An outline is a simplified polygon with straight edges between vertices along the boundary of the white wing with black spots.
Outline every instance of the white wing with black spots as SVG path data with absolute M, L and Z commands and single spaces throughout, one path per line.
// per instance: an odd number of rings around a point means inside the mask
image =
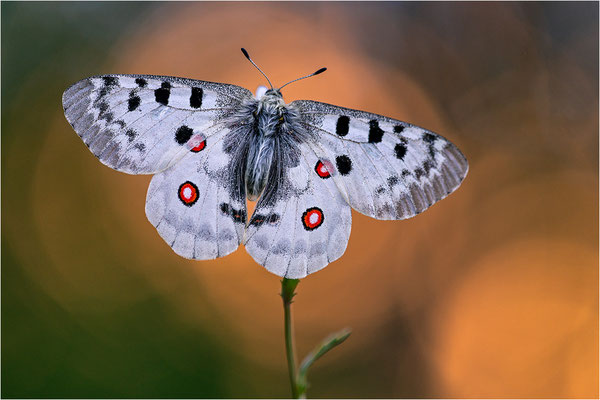
M 229 133 L 221 133 L 208 138 L 206 147 L 198 153 L 188 152 L 181 161 L 164 171 L 157 174 L 152 178 L 146 199 L 146 214 L 148 219 L 156 228 L 160 235 L 173 249 L 178 254 L 189 259 L 206 260 L 224 256 L 237 249 L 243 238 L 246 221 L 246 204 L 243 186 L 239 185 L 232 161 L 234 155 L 227 146 L 232 147 L 229 141 L 234 140 Z
M 286 105 L 279 89 L 259 91 L 255 100 L 250 91 L 238 86 L 172 77 L 145 75 L 104 75 L 81 80 L 65 91 L 62 98 L 65 117 L 91 151 L 108 167 L 131 174 L 153 174 L 146 200 L 146 215 L 161 236 L 177 254 L 190 259 L 212 259 L 232 253 L 242 242 L 253 258 L 272 273 L 289 278 L 302 278 L 321 269 L 343 255 L 347 245 L 351 228 L 351 208 L 377 219 L 406 219 L 421 212 L 456 189 L 468 173 L 468 163 L 456 146 L 433 132 L 383 116 L 311 101 L 297 101 Z M 252 217 L 247 219 L 246 198 L 259 199 Z
M 261 197 L 247 227 L 245 242 L 246 249 L 254 260 L 276 275 L 292 279 L 302 278 L 323 268 L 340 257 L 345 252 L 351 229 L 351 213 L 350 208 L 326 170 L 322 168 L 317 157 L 306 145 L 301 145 L 297 154 L 291 156 L 291 165 L 285 165 L 276 178 L 270 177 L 270 183 L 277 181 L 275 189 Z
M 91 151 L 106 165 L 117 170 L 132 174 L 151 174 L 166 169 L 190 151 L 196 151 L 204 139 L 224 129 L 226 121 L 239 109 L 241 103 L 252 96 L 251 92 L 238 86 L 172 77 L 144 75 L 105 75 L 80 80 L 63 93 L 63 106 L 66 118 Z
M 301 123 L 304 128 L 320 138 L 316 141 L 311 142 L 310 146 L 322 161 L 328 164 L 333 179 L 352 207 L 363 214 L 379 219 L 390 220 L 410 218 L 423 211 L 455 190 L 466 176 L 468 169 L 468 162 L 457 147 L 441 136 L 419 127 L 379 115 L 312 101 L 295 101 L 289 105 L 298 109 L 301 116 Z

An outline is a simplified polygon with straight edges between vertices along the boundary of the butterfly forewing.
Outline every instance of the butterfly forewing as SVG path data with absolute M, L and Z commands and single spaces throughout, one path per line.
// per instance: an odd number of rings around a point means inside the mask
M 186 154 L 200 138 L 205 138 L 225 128 L 224 123 L 239 107 L 244 100 L 252 96 L 248 90 L 235 86 L 180 78 L 144 75 L 104 75 L 81 80 L 66 90 L 63 96 L 63 106 L 66 118 L 91 151 L 105 164 L 119 171 L 134 174 L 152 174 L 169 167 Z
M 333 167 L 333 178 L 351 206 L 361 213 L 379 219 L 406 219 L 418 214 L 456 189 L 467 174 L 468 166 L 466 159 L 454 145 L 441 136 L 422 128 L 375 114 L 349 109 L 312 101 L 295 101 L 290 105 L 298 108 L 302 117 L 302 124 L 307 130 L 319 133 L 319 141 L 311 143 L 312 150 L 321 158 L 328 161 Z

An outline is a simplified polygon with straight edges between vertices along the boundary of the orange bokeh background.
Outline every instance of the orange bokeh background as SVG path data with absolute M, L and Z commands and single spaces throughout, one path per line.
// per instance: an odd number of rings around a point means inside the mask
M 526 397 L 598 397 L 598 22 L 578 23 L 585 13 L 576 5 L 447 3 L 404 6 L 393 3 L 188 3 L 155 5 L 104 49 L 106 56 L 101 66 L 69 67 L 62 77 L 67 85 L 90 74 L 131 73 L 178 76 L 236 84 L 253 90 L 264 80 L 238 51 L 243 45 L 276 85 L 326 66 L 326 73 L 285 88 L 285 100 L 310 99 L 383 114 L 431 129 L 456 143 L 470 161 L 470 173 L 459 190 L 423 214 L 403 222 L 377 221 L 354 212 L 349 248 L 340 260 L 301 281 L 294 306 L 298 353 L 305 354 L 324 336 L 347 325 L 354 329 L 350 340 L 315 364 L 309 397 Z M 146 220 L 144 213 L 145 194 L 150 178 L 122 175 L 99 164 L 65 121 L 60 105 L 61 85 L 38 102 L 49 108 L 45 122 L 29 133 L 16 122 L 8 127 L 16 132 L 3 147 L 3 242 L 26 280 L 102 343 L 111 330 L 112 316 L 152 297 L 183 325 L 204 331 L 237 360 L 223 368 L 225 386 L 236 385 L 214 396 L 241 397 L 287 397 L 279 280 L 251 260 L 243 248 L 222 259 L 197 263 L 177 257 Z M 189 365 L 158 344 L 155 351 L 178 368 L 194 373 Z M 19 195 L 19 171 L 30 171 L 28 197 Z M 33 160 L 24 156 L 34 133 L 40 149 Z M 24 82 L 14 108 L 25 107 L 28 82 Z M 96 385 L 103 381 L 101 368 L 87 376 Z M 3 333 L 20 327 L 3 316 Z M 10 395 L 25 396 L 16 383 L 9 381 Z M 84 397 L 96 392 L 84 385 L 73 394 Z M 31 82 L 48 72 L 39 70 L 32 73 Z M 136 396 L 134 388 L 114 396 Z M 4 360 L 3 371 L 20 357 Z M 73 365 L 88 365 L 76 357 Z

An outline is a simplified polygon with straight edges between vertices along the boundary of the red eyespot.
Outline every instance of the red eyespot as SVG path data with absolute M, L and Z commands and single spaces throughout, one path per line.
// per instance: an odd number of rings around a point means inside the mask
M 316 164 L 315 167 L 315 171 L 322 179 L 326 179 L 330 177 L 331 175 L 331 171 L 334 171 L 332 163 L 327 160 L 322 160 L 324 161 L 319 160 Z
M 186 183 L 181 184 L 178 191 L 178 195 L 183 204 L 190 207 L 198 200 L 198 189 L 196 185 L 189 181 L 184 182 Z
M 303 213 L 302 218 L 302 222 L 305 229 L 310 231 L 315 229 L 322 225 L 324 219 L 324 215 L 321 209 L 317 207 L 313 207 L 308 209 Z
M 201 135 L 194 135 L 187 143 L 187 144 L 190 148 L 190 152 L 191 151 L 196 153 L 202 151 L 206 146 L 206 139 Z
M 192 152 L 198 152 L 204 149 L 206 144 L 206 139 L 199 144 L 191 149 Z

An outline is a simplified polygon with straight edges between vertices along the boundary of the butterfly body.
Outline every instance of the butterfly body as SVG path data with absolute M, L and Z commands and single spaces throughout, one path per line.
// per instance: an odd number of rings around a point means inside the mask
M 252 131 L 248 136 L 250 139 L 248 146 L 248 153 L 246 162 L 245 181 L 248 199 L 252 201 L 256 201 L 266 186 L 270 170 L 273 163 L 273 159 L 277 156 L 276 151 L 276 144 L 278 140 L 278 136 L 282 134 L 285 123 L 285 104 L 280 93 L 276 91 L 272 90 L 266 92 L 249 107 L 253 112 L 247 117 L 251 121 L 248 125 Z
M 256 99 L 249 100 L 242 108 L 246 113 L 232 117 L 232 127 L 238 125 L 240 121 L 249 121 L 241 126 L 249 132 L 238 132 L 238 136 L 247 138 L 248 142 L 240 145 L 248 149 L 245 158 L 245 173 L 244 171 L 246 195 L 249 200 L 256 201 L 260 196 L 267 185 L 269 178 L 273 173 L 271 186 L 275 186 L 279 180 L 281 167 L 286 164 L 285 155 L 293 154 L 298 152 L 297 144 L 310 139 L 310 137 L 300 124 L 297 110 L 292 106 L 286 105 L 280 90 L 270 89 Z
M 346 249 L 351 227 L 351 208 L 377 219 L 403 219 L 415 216 L 456 189 L 467 174 L 469 164 L 456 146 L 437 134 L 404 122 L 374 114 L 307 100 L 284 103 L 280 90 L 270 89 L 255 98 L 249 90 L 237 86 L 180 78 L 145 75 L 105 75 L 84 79 L 65 91 L 62 102 L 66 118 L 92 152 L 105 164 L 117 170 L 133 174 L 153 174 L 146 200 L 146 215 L 167 244 L 182 257 L 201 260 L 225 256 L 244 244 L 249 254 L 269 271 L 288 278 L 300 278 L 319 270 L 340 257 Z M 247 216 L 246 199 L 258 200 L 252 216 Z

